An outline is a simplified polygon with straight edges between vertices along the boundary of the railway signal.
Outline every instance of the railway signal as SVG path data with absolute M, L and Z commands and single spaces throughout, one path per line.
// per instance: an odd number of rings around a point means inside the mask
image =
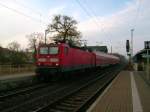
M 129 40 L 126 40 L 126 51 L 129 56 L 130 53 L 130 45 Z

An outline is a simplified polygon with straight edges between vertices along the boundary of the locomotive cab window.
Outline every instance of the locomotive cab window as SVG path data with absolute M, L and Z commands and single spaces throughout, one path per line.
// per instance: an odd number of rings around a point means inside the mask
M 50 47 L 49 50 L 49 54 L 58 54 L 58 47 Z
M 48 54 L 48 47 L 41 47 L 40 50 L 40 54 Z

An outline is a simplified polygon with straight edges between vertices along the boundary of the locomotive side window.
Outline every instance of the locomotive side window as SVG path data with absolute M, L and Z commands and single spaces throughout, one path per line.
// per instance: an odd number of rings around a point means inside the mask
M 48 54 L 48 47 L 41 47 L 40 50 L 40 54 Z
M 58 54 L 58 47 L 50 47 L 49 50 L 49 54 Z
M 64 54 L 67 55 L 68 53 L 68 48 L 66 46 L 64 49 Z

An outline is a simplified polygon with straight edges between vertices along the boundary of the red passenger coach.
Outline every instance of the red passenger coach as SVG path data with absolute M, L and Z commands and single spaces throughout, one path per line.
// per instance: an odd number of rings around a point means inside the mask
M 107 54 L 102 52 L 94 52 L 96 56 L 96 66 L 99 67 L 105 67 L 106 66 L 118 64 L 120 61 L 119 57 L 117 57 L 111 54 Z
M 37 64 L 36 73 L 39 74 L 45 74 L 49 75 L 57 73 L 73 71 L 82 69 L 91 68 L 95 67 L 95 58 L 94 54 L 87 51 L 82 50 L 78 48 L 73 48 L 69 47 L 69 45 L 62 43 L 58 44 L 54 44 L 44 45 L 39 46 L 37 55 L 37 59 L 36 66 Z

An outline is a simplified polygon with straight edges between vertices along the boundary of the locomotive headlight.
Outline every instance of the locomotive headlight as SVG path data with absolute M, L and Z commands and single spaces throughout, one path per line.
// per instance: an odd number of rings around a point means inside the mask
M 56 67 L 57 66 L 60 64 L 56 63 Z
M 41 62 L 46 62 L 46 58 L 39 58 L 38 61 Z
M 50 58 L 50 62 L 58 62 L 60 60 L 57 58 Z

